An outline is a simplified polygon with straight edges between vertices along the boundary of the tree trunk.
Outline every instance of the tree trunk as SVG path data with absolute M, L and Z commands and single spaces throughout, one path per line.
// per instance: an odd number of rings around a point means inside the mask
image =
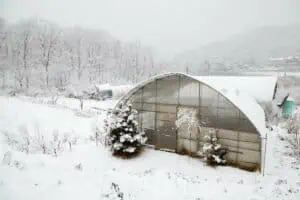
M 45 67 L 46 73 L 46 84 L 48 88 L 49 85 L 49 79 L 48 66 Z
M 27 90 L 29 87 L 29 80 L 28 71 L 26 69 L 26 79 L 25 77 L 26 85 Z

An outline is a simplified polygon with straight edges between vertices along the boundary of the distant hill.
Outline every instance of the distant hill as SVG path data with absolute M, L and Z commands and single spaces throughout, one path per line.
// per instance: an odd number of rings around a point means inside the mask
M 182 53 L 176 56 L 174 60 L 177 64 L 184 65 L 187 63 L 194 70 L 202 66 L 206 59 L 212 62 L 216 62 L 228 65 L 232 65 L 238 63 L 241 65 L 265 65 L 268 61 L 269 57 L 285 57 L 295 55 L 300 55 L 300 24 L 295 25 L 261 27 L 248 32 L 239 34 L 229 38 L 227 40 L 216 42 L 193 49 Z

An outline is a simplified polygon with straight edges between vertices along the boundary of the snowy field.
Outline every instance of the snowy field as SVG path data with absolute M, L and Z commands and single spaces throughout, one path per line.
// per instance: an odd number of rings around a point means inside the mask
M 115 101 L 85 101 L 83 111 L 80 111 L 80 104 L 78 100 L 63 98 L 59 99 L 56 104 L 49 105 L 49 99 L 42 98 L 38 99 L 25 97 L 0 97 L 0 200 L 54 200 L 70 199 L 74 200 L 85 199 L 91 200 L 114 199 L 113 193 L 123 194 L 123 200 L 139 199 L 144 200 L 168 199 L 177 200 L 185 199 L 204 200 L 267 200 L 300 200 L 300 162 L 293 157 L 291 147 L 285 138 L 284 131 L 278 127 L 268 134 L 268 140 L 265 176 L 257 172 L 250 172 L 230 167 L 222 167 L 212 168 L 205 165 L 202 161 L 198 159 L 150 149 L 146 149 L 139 157 L 125 160 L 111 156 L 110 152 L 100 144 L 97 147 L 95 141 L 91 140 L 96 125 L 102 127 L 106 109 L 113 107 Z M 44 154 L 39 150 L 26 152 L 26 144 L 21 142 L 25 135 L 32 137 L 37 134 L 51 140 L 53 133 L 61 137 L 66 136 L 67 141 L 72 140 L 72 147 L 65 146 L 56 156 L 52 152 Z M 7 135 L 16 139 L 7 142 Z M 23 145 L 18 145 L 18 140 Z M 115 184 L 115 189 L 110 187 Z

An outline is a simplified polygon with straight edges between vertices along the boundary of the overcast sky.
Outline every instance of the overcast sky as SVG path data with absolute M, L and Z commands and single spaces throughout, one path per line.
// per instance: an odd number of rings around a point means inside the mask
M 62 25 L 81 25 L 85 27 L 99 28 L 107 30 L 113 35 L 123 40 L 132 40 L 139 39 L 145 44 L 152 46 L 164 55 L 169 56 L 187 49 L 193 48 L 214 41 L 223 39 L 233 34 L 252 29 L 259 26 L 289 24 L 300 23 L 300 0 L 0 0 L 0 16 L 6 18 L 9 22 L 13 22 L 23 18 L 34 16 L 40 16 L 47 19 L 52 20 Z

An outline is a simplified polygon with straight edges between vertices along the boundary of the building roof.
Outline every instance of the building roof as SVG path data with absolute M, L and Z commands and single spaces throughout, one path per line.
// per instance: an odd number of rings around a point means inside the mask
M 262 137 L 264 137 L 266 133 L 265 116 L 264 110 L 262 108 L 256 101 L 255 99 L 250 96 L 245 92 L 239 89 L 232 88 L 228 87 L 228 84 L 222 82 L 226 82 L 226 77 L 225 77 L 218 79 L 211 78 L 200 76 L 188 76 L 199 81 L 211 87 L 222 94 L 225 97 L 230 101 L 250 120 Z
M 277 77 L 271 76 L 193 76 L 197 79 L 198 78 L 205 82 L 210 83 L 221 84 L 223 88 L 230 89 L 238 90 L 248 94 L 256 100 L 260 102 L 269 102 L 273 100 L 276 85 L 277 81 Z
M 225 82 L 229 80 L 225 77 L 221 78 L 211 78 L 203 76 L 192 76 L 182 73 L 165 73 L 167 74 L 162 74 L 154 76 L 149 79 L 138 84 L 126 95 L 122 98 L 119 102 L 130 97 L 134 93 L 139 89 L 147 84 L 152 82 L 158 79 L 161 79 L 170 76 L 176 75 L 180 75 L 185 76 L 200 82 L 210 87 L 220 93 L 226 98 L 234 105 L 251 121 L 253 125 L 257 130 L 260 133 L 261 137 L 264 137 L 266 133 L 265 114 L 262 108 L 256 101 L 253 97 L 249 96 L 246 92 L 241 89 L 237 89 L 237 87 L 229 87 L 229 85 Z M 236 82 L 239 79 L 235 79 Z M 253 87 L 256 87 L 254 83 Z M 250 90 L 255 90 L 254 88 Z

